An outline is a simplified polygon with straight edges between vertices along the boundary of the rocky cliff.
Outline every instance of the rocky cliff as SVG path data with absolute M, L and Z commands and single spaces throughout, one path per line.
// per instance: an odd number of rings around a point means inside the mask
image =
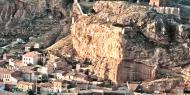
M 13 41 L 17 38 L 21 38 L 27 42 L 29 41 L 30 43 L 37 42 L 44 43 L 39 45 L 43 45 L 44 48 L 49 46 L 51 45 L 58 40 L 66 36 L 69 31 L 70 24 L 69 24 L 71 21 L 69 17 L 70 17 L 70 13 L 72 6 L 72 1 L 64 0 L 14 0 L 1 0 L 0 3 L 0 30 L 1 28 L 0 36 L 0 47 L 8 44 L 12 41 Z M 51 36 L 48 39 L 47 35 Z M 30 37 L 31 38 L 33 39 L 31 41 Z
M 88 16 L 84 15 L 79 15 L 71 27 L 71 31 L 73 47 L 76 51 L 78 57 L 82 59 L 90 59 L 92 62 L 91 70 L 98 76 L 101 78 L 111 79 L 114 83 L 121 82 L 141 80 L 151 80 L 157 77 L 157 74 L 155 73 L 155 69 L 162 68 L 170 68 L 187 64 L 189 64 L 189 44 L 188 46 L 189 38 L 189 28 L 182 24 L 180 19 L 172 15 L 161 14 L 157 12 L 152 8 L 148 6 L 140 5 L 133 4 L 129 5 L 125 2 L 118 2 L 98 1 L 94 4 L 93 8 L 95 12 Z M 137 68 L 140 66 L 142 68 Z

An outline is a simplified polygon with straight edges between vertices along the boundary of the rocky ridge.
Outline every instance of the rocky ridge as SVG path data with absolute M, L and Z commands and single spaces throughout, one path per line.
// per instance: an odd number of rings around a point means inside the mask
M 172 15 L 161 14 L 156 12 L 155 10 L 148 6 L 139 5 L 133 4 L 129 5 L 124 2 L 115 2 L 97 1 L 93 7 L 96 13 L 89 16 L 79 15 L 75 22 L 71 27 L 71 31 L 72 39 L 73 46 L 76 51 L 79 58 L 86 59 L 90 59 L 92 62 L 92 71 L 98 76 L 102 78 L 106 78 L 110 79 L 115 82 L 122 81 L 125 79 L 119 78 L 123 76 L 119 73 L 121 68 L 120 68 L 119 64 L 126 64 L 130 63 L 139 62 L 151 66 L 159 66 L 159 68 L 171 68 L 184 65 L 189 64 L 189 48 L 188 44 L 189 40 L 189 30 L 184 28 L 182 32 L 180 29 L 181 21 L 176 17 Z
M 61 0 L 63 1 L 55 0 L 5 0 L 1 0 L 0 5 L 1 5 L 0 10 L 0 23 L 1 27 L 0 28 L 1 30 L 0 35 L 1 35 L 0 39 L 2 43 L 0 45 L 1 46 L 7 45 L 10 42 L 15 40 L 15 38 L 20 38 L 28 42 L 28 41 L 32 43 L 36 42 L 45 43 L 39 45 L 44 45 L 44 49 L 45 48 L 51 45 L 58 40 L 66 36 L 69 31 L 70 22 L 71 22 L 69 17 L 71 8 L 72 8 L 72 1 L 67 1 Z M 51 36 L 48 38 L 47 35 Z M 48 40 L 44 40 L 44 39 L 50 39 Z M 32 40 L 30 39 L 28 38 L 32 38 Z

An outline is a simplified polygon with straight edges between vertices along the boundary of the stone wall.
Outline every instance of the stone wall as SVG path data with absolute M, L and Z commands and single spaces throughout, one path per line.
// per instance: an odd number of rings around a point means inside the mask
M 170 7 L 156 7 L 155 10 L 156 8 L 157 12 L 162 13 L 174 15 L 180 18 L 180 8 Z
M 125 61 L 121 61 L 123 62 L 119 64 L 118 68 L 117 77 L 117 81 L 120 82 L 125 82 L 129 81 L 128 82 L 139 81 L 148 80 L 146 81 L 150 80 L 153 80 L 155 78 L 156 70 L 155 71 L 153 66 L 150 66 L 139 62 L 135 62 L 128 60 L 123 60 Z

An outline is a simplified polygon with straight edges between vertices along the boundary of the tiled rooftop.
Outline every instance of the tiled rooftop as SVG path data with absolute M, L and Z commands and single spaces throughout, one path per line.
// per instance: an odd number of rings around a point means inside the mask
M 0 68 L 0 74 L 11 74 L 13 72 L 9 70 L 4 68 Z
M 29 52 L 23 55 L 23 57 L 30 57 L 35 58 L 33 57 L 38 57 L 38 55 L 39 53 L 34 51 L 33 52 Z
M 18 84 L 29 85 L 34 85 L 34 83 L 21 81 L 19 82 L 18 83 Z

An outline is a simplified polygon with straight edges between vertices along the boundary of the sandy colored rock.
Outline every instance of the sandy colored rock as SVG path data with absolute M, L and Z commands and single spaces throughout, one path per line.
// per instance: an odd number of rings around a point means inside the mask
M 152 80 L 157 77 L 157 72 L 159 66 L 169 67 L 175 66 L 179 66 L 186 63 L 190 60 L 186 60 L 189 56 L 188 50 L 188 46 L 185 48 L 181 43 L 175 44 L 179 39 L 176 37 L 182 38 L 177 27 L 180 23 L 178 18 L 166 15 L 160 14 L 153 10 L 147 6 L 131 4 L 132 5 L 127 5 L 127 3 L 122 1 L 121 2 L 97 1 L 93 7 L 96 13 L 89 16 L 79 15 L 71 27 L 71 31 L 73 47 L 76 51 L 78 58 L 85 59 L 90 59 L 92 62 L 91 71 L 93 71 L 98 77 L 112 80 L 115 83 L 123 83 L 129 81 L 147 81 Z M 183 38 L 184 42 L 188 40 L 188 38 Z M 166 19 L 173 19 L 171 21 Z

